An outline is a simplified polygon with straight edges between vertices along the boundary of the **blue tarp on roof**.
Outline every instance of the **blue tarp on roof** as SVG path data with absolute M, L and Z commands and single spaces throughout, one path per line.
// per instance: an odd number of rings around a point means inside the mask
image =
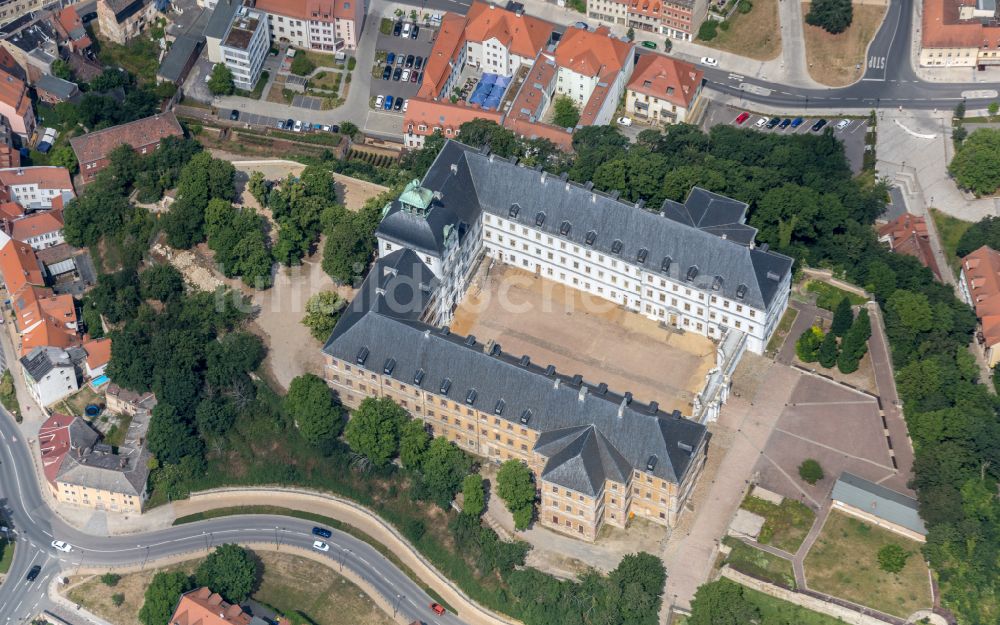
M 497 109 L 507 88 L 513 78 L 490 73 L 484 73 L 481 78 L 469 100 L 470 103 L 481 105 L 484 110 Z

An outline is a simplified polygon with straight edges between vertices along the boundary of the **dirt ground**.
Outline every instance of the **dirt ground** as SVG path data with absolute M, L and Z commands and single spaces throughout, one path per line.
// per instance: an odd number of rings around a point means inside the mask
M 693 398 L 704 386 L 705 376 L 715 363 L 715 346 L 712 341 L 699 335 L 667 329 L 637 313 L 630 312 L 610 302 L 514 268 L 495 263 L 491 269 L 485 261 L 456 312 L 451 329 L 460 335 L 474 334 L 481 342 L 496 340 L 508 354 L 531 356 L 532 362 L 542 366 L 553 364 L 559 372 L 569 375 L 580 374 L 590 383 L 606 382 L 612 391 L 620 393 L 631 391 L 638 402 L 658 401 L 663 410 L 679 409 L 689 415 Z
M 100 577 L 91 575 L 70 577 L 70 582 L 63 593 L 71 600 L 86 607 L 91 612 L 105 619 L 114 625 L 142 625 L 138 618 L 138 613 L 144 601 L 144 594 L 153 577 L 158 571 L 169 572 L 181 571 L 187 574 L 192 574 L 202 560 L 197 559 L 158 569 L 151 569 L 140 572 L 123 575 L 117 584 L 113 587 L 108 586 L 101 582 Z M 115 607 L 112 602 L 112 596 L 121 593 L 125 599 L 121 606 Z
M 892 465 L 878 405 L 875 399 L 820 378 L 804 375 L 798 382 L 754 470 L 755 481 L 768 489 L 817 508 L 824 503 L 841 473 L 847 471 L 891 488 L 905 490 L 905 477 L 897 474 Z M 818 460 L 825 477 L 814 485 L 809 485 L 798 477 L 798 467 L 807 457 Z
M 886 10 L 886 6 L 853 4 L 853 23 L 843 32 L 836 35 L 831 34 L 819 27 L 803 24 L 808 70 L 811 77 L 818 82 L 832 87 L 845 86 L 858 80 L 864 72 L 867 48 L 880 26 Z M 802 16 L 807 15 L 810 9 L 809 3 L 802 3 Z
M 717 36 L 712 40 L 707 42 L 697 39 L 696 43 L 762 61 L 773 59 L 781 53 L 781 38 L 778 9 L 778 0 L 754 0 L 752 10 L 745 15 L 735 11 L 729 21 L 731 25 L 728 31 L 719 28 Z

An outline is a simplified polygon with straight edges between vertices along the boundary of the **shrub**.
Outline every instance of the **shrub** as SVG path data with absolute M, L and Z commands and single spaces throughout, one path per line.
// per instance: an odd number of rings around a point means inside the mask
M 813 459 L 806 459 L 799 466 L 798 471 L 801 479 L 812 485 L 824 478 L 824 473 L 819 463 Z
M 827 333 L 822 342 L 818 351 L 817 357 L 820 365 L 825 368 L 833 367 L 838 361 L 838 348 L 836 336 L 832 331 Z
M 109 587 L 113 587 L 117 585 L 121 578 L 119 574 L 109 572 L 102 575 L 100 579 L 102 583 Z
M 725 20 L 720 23 L 719 24 L 719 29 L 723 31 L 727 31 L 729 30 L 731 25 L 729 21 L 730 20 Z
M 807 363 L 816 362 L 819 356 L 819 350 L 824 339 L 824 335 L 821 329 L 816 326 L 812 326 L 803 332 L 796 343 L 796 354 L 800 360 Z
M 348 71 L 352 71 L 355 69 L 357 62 L 355 57 L 350 57 L 347 63 L 347 67 Z M 347 76 L 348 80 L 350 79 L 350 76 Z
M 111 598 L 112 603 L 115 607 L 119 607 L 124 604 L 125 599 L 125 595 L 122 593 L 115 593 Z
M 814 0 L 805 20 L 808 24 L 822 28 L 832 34 L 840 34 L 851 25 L 853 18 L 853 8 L 851 0 Z
M 877 559 L 880 569 L 886 572 L 894 574 L 901 572 L 905 565 L 910 553 L 897 544 L 888 544 L 879 549 L 877 555 Z
M 698 32 L 697 38 L 703 41 L 711 41 L 718 35 L 718 22 L 707 18 L 701 25 Z
M 750 12 L 753 7 L 752 3 L 748 0 L 739 0 L 737 6 L 737 10 L 742 14 L 746 14 Z

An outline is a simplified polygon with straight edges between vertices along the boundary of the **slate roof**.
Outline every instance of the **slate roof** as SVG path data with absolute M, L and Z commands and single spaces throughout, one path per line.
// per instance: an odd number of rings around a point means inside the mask
M 242 6 L 242 2 L 237 0 L 218 0 L 207 25 L 204 31 L 205 38 L 212 38 L 221 40 L 226 34 L 238 9 Z
M 182 80 L 184 72 L 191 58 L 199 53 L 203 37 L 195 37 L 187 34 L 183 34 L 177 37 L 161 64 L 157 73 L 159 77 L 172 82 L 178 82 Z
M 36 88 L 46 91 L 64 101 L 69 100 L 79 93 L 79 89 L 75 83 L 62 79 L 58 77 L 46 74 L 41 76 L 35 83 Z
M 31 352 L 26 355 L 21 357 L 20 362 L 29 375 L 36 381 L 40 381 L 53 369 L 57 367 L 71 367 L 72 365 L 69 356 L 65 350 L 52 347 L 35 347 Z
M 836 482 L 831 495 L 831 499 L 842 502 L 864 512 L 923 535 L 927 535 L 927 530 L 918 514 L 918 501 L 913 498 L 845 471 Z

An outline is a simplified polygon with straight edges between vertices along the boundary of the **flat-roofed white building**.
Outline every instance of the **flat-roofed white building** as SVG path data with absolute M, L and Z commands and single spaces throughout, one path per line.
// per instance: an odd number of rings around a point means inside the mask
M 219 45 L 223 61 L 233 74 L 234 83 L 237 88 L 249 91 L 253 89 L 261 73 L 262 66 L 270 48 L 268 29 L 268 22 L 264 14 L 242 6 L 236 13 L 225 36 Z

